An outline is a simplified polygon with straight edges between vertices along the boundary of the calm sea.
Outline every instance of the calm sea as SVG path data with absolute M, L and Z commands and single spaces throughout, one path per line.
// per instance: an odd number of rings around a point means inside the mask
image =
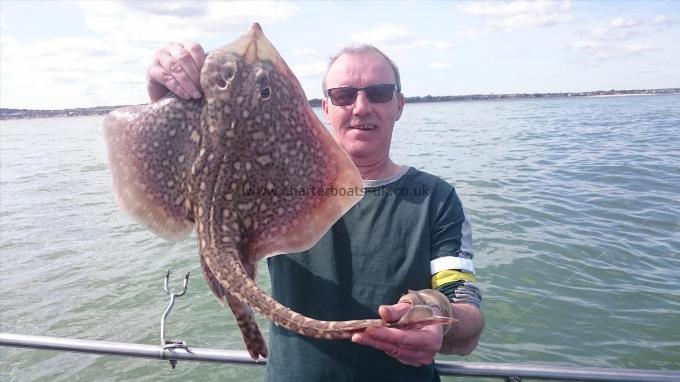
M 488 323 L 477 351 L 463 360 L 498 362 L 545 362 L 598 367 L 680 369 L 680 95 L 485 101 L 408 105 L 394 133 L 393 156 L 398 161 L 440 176 L 455 185 L 472 221 L 479 283 L 484 293 L 483 309 Z M 201 277 L 194 236 L 177 244 L 164 241 L 138 225 L 118 209 L 113 198 L 100 117 L 1 121 L 0 135 L 0 332 L 152 344 L 159 342 L 159 319 L 168 301 L 162 285 L 165 269 L 172 269 L 171 284 L 179 288 L 184 271 L 192 271 L 188 293 L 178 301 L 168 323 L 169 337 L 185 339 L 191 346 L 243 350 L 240 335 L 229 312 L 219 306 Z M 2 347 L 0 351 L 0 381 L 143 381 L 147 380 L 242 381 L 262 378 L 264 368 L 183 362 L 173 371 L 166 362 Z M 258 282 L 269 290 L 267 270 L 262 265 Z

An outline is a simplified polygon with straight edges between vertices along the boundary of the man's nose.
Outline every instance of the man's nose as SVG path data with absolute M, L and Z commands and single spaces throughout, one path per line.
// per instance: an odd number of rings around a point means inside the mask
M 365 91 L 361 90 L 357 94 L 353 109 L 353 113 L 361 115 L 361 114 L 365 114 L 369 112 L 371 107 L 371 104 L 366 95 Z

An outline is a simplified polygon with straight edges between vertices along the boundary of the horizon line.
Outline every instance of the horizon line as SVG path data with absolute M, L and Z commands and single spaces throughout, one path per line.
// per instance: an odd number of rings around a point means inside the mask
M 406 103 L 410 100 L 415 103 L 422 102 L 428 102 L 466 100 L 480 100 L 492 98 L 537 98 L 545 96 L 551 96 L 555 97 L 566 96 L 608 95 L 617 94 L 667 94 L 680 93 L 680 87 L 667 87 L 665 88 L 637 89 L 617 89 L 586 91 L 541 92 L 527 93 L 481 93 L 458 95 L 445 95 L 435 96 L 431 95 L 419 96 L 405 96 Z M 143 103 L 141 104 L 111 105 L 104 105 L 66 108 L 58 109 L 34 109 L 7 107 L 0 107 L 1 111 L 21 111 L 46 112 L 71 111 L 105 108 L 114 108 L 137 105 L 144 105 L 150 103 Z M 321 103 L 321 98 L 312 98 L 307 101 L 313 106 L 317 106 Z

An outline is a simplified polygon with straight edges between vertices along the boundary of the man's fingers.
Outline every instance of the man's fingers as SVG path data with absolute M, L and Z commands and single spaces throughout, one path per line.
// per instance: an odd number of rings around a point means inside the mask
M 407 348 L 394 343 L 377 340 L 371 336 L 361 333 L 359 334 L 355 334 L 352 338 L 353 342 L 373 347 L 384 352 L 388 355 L 396 359 L 405 364 L 413 366 L 420 366 L 430 364 L 436 353 L 436 351 L 429 351 Z
M 176 82 L 183 91 L 182 93 L 174 92 L 179 96 L 186 99 L 193 98 L 200 98 L 200 92 L 193 80 L 185 68 L 183 62 L 176 58 L 166 51 L 162 51 L 157 54 L 157 58 L 160 65 L 167 73 L 162 76 L 164 83 L 168 89 L 173 90 L 169 82 Z M 180 58 L 184 61 L 193 61 L 192 57 L 187 53 Z M 195 72 L 198 70 L 194 69 L 192 70 Z
M 157 62 L 147 68 L 147 88 L 149 96 L 151 101 L 154 102 L 160 99 L 166 95 L 170 91 L 165 85 L 163 76 L 165 71 Z
M 153 61 L 147 70 L 147 87 L 150 99 L 154 102 L 166 95 L 170 91 L 184 99 L 198 98 L 202 97 L 200 83 L 200 72 L 205 60 L 205 54 L 202 47 L 198 44 L 194 42 L 186 42 L 182 44 L 176 43 L 171 43 L 165 46 L 155 54 Z
M 379 327 L 372 327 L 365 330 L 365 335 L 369 336 L 378 341 L 396 344 L 403 348 L 418 349 L 427 349 L 434 348 L 435 341 L 433 342 L 432 336 L 436 336 L 436 334 L 429 330 L 429 326 L 417 331 L 405 331 L 400 329 Z
M 147 75 L 149 79 L 148 85 L 149 94 L 153 102 L 161 98 L 166 94 L 168 90 L 182 98 L 186 99 L 190 99 L 191 97 L 177 81 L 172 74 L 162 67 L 157 65 L 150 67 L 147 71 Z
M 393 350 L 394 347 L 409 351 L 408 356 L 413 357 L 420 353 L 436 353 L 438 349 L 435 345 L 437 341 L 433 341 L 429 334 L 421 331 L 417 333 L 405 333 L 397 329 L 393 329 L 378 327 L 367 329 L 365 332 L 356 334 L 352 337 L 352 341 L 371 346 L 378 347 L 379 349 L 387 352 Z
M 183 43 L 184 48 L 192 57 L 198 69 L 200 75 L 200 71 L 204 63 L 206 55 L 201 45 L 192 41 L 188 41 Z
M 385 351 L 386 354 L 400 361 L 400 362 L 414 366 L 420 366 L 424 364 L 429 364 L 428 360 L 431 361 L 433 357 L 431 353 L 429 356 L 422 351 L 401 348 L 397 346 L 393 346 L 392 350 Z
M 413 329 L 378 327 L 369 327 L 364 332 L 355 334 L 352 338 L 353 342 L 373 347 L 381 351 L 405 364 L 413 366 L 419 366 L 431 364 L 442 343 L 442 330 L 441 325 L 428 325 L 421 328 Z M 400 303 L 392 305 L 379 306 L 379 314 L 385 322 L 398 322 L 404 315 L 412 309 L 412 305 L 408 303 Z
M 166 49 L 170 56 L 176 60 L 181 66 L 181 68 L 191 80 L 193 86 L 200 91 L 200 73 L 203 62 L 203 57 L 199 57 L 202 52 L 202 48 L 197 43 L 186 43 L 186 45 L 175 43 L 171 43 Z M 185 84 L 180 79 L 180 82 L 186 90 L 189 90 Z M 189 47 L 193 52 L 188 49 Z

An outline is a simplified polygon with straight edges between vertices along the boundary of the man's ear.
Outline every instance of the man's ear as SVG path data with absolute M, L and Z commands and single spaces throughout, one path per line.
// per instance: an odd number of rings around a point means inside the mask
M 398 110 L 397 116 L 395 120 L 396 121 L 398 121 L 400 119 L 405 103 L 405 98 L 403 94 L 401 92 L 397 92 L 396 94 L 397 98 L 397 102 Z

